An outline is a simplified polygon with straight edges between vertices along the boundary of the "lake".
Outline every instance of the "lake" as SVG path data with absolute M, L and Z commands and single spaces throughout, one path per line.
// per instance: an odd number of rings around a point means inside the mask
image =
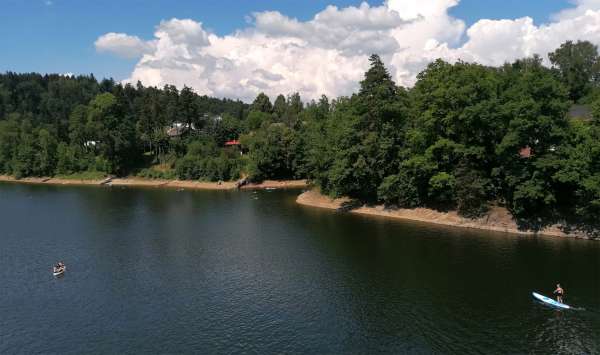
M 0 308 L 0 353 L 51 353 L 70 354 L 93 353 L 314 354 L 434 353 L 600 353 L 600 242 L 542 237 L 528 237 L 453 228 L 339 213 L 296 205 L 297 191 L 186 191 L 134 188 L 36 186 L 0 183 L 0 271 L 3 280 Z M 540 304 L 530 296 L 533 290 L 550 296 L 557 281 L 566 289 L 565 301 L 579 310 L 559 311 Z M 50 267 L 61 259 L 68 267 L 64 277 L 53 278 Z

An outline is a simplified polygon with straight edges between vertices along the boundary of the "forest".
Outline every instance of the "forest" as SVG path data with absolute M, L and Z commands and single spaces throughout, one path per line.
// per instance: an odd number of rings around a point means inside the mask
M 556 222 L 598 231 L 600 211 L 600 62 L 597 47 L 590 43 L 568 41 L 548 55 L 552 66 L 544 66 L 539 55 L 493 67 L 464 62 L 450 63 L 440 60 L 430 63 L 410 89 L 395 84 L 379 56 L 373 55 L 358 92 L 348 97 L 328 98 L 304 102 L 298 93 L 277 96 L 273 101 L 262 93 L 251 103 L 197 95 L 191 88 L 168 86 L 160 88 L 118 83 L 110 79 L 98 80 L 92 76 L 76 76 L 0 73 L 0 173 L 18 178 L 34 176 L 92 177 L 133 175 L 149 178 L 224 181 L 245 177 L 252 181 L 307 178 L 324 193 L 334 197 L 347 196 L 366 203 L 409 208 L 424 206 L 441 210 L 457 209 L 465 217 L 480 217 L 493 205 L 505 206 L 522 225 L 532 229 Z M 589 113 L 568 114 L 573 107 L 589 108 Z

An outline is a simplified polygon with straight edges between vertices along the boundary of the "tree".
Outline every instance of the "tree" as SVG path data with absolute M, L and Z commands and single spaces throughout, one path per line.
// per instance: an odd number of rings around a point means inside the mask
M 271 119 L 271 115 L 268 114 L 260 111 L 251 111 L 248 115 L 247 119 L 246 120 L 246 129 L 250 131 L 259 129 L 264 123 L 269 123 Z
M 286 114 L 288 105 L 287 104 L 285 96 L 280 94 L 281 95 L 278 95 L 273 105 L 273 112 L 278 122 L 282 122 Z
M 198 106 L 196 101 L 196 97 L 192 89 L 186 86 L 181 90 L 181 91 L 178 103 L 179 109 L 179 122 L 185 123 L 187 128 L 191 129 L 192 125 L 197 129 L 201 129 L 204 124 L 201 113 L 199 111 Z
M 597 49 L 587 42 L 568 42 L 550 54 L 554 69 L 544 67 L 538 55 L 495 68 L 472 63 L 435 61 L 419 74 L 412 90 L 396 86 L 379 55 L 372 55 L 358 92 L 348 97 L 315 99 L 303 104 L 299 93 L 277 97 L 273 106 L 264 92 L 258 95 L 251 106 L 238 101 L 197 95 L 190 87 L 166 86 L 162 89 L 129 84 L 123 85 L 108 79 L 99 82 L 92 76 L 68 77 L 57 75 L 0 73 L 0 173 L 22 177 L 72 173 L 93 170 L 122 175 L 133 174 L 156 178 L 228 180 L 247 175 L 252 180 L 308 178 L 326 194 L 400 207 L 456 208 L 463 217 L 478 218 L 492 205 L 506 206 L 521 225 L 536 229 L 554 223 L 599 230 L 600 198 L 600 94 Z M 574 98 L 592 104 L 593 120 L 569 120 L 565 115 Z M 181 135 L 168 128 L 177 121 L 195 132 Z M 225 146 L 226 140 L 241 139 L 243 157 L 238 146 Z
M 574 43 L 568 40 L 552 53 L 549 53 L 549 58 L 554 67 L 557 68 L 562 82 L 568 87 L 570 98 L 576 102 L 586 95 L 592 86 L 597 83 L 600 78 L 600 60 L 597 47 L 588 41 L 578 41 Z
M 57 139 L 46 129 L 43 128 L 38 131 L 38 149 L 35 156 L 35 168 L 37 175 L 44 176 L 49 176 L 54 174 L 57 160 Z
M 517 61 L 503 68 L 502 75 L 503 84 L 500 111 L 508 125 L 503 132 L 504 136 L 496 149 L 498 162 L 493 174 L 510 211 L 519 219 L 532 224 L 531 227 L 538 228 L 544 223 L 551 221 L 555 216 L 560 203 L 558 199 L 560 187 L 553 178 L 559 166 L 557 149 L 564 144 L 568 131 L 568 122 L 566 116 L 569 105 L 568 94 L 566 90 L 549 69 L 545 68 L 538 57 Z M 533 154 L 528 157 L 519 156 L 519 151 L 524 147 L 528 147 Z
M 10 120 L 0 121 L 0 173 L 7 174 L 13 174 L 13 158 L 16 153 L 16 149 L 19 143 L 19 125 L 18 118 L 13 114 Z
M 304 106 L 299 93 L 295 93 L 287 97 L 287 108 L 285 118 L 285 123 L 290 127 L 294 126 L 298 119 L 299 114 L 303 111 Z
M 397 87 L 378 56 L 373 54 L 370 58 L 371 65 L 364 78 L 359 93 L 348 100 L 340 100 L 336 103 L 329 120 L 324 126 L 325 144 L 335 148 L 323 155 L 319 153 L 319 157 L 308 157 L 309 162 L 322 161 L 320 165 L 328 167 L 329 171 L 325 174 L 318 173 L 314 174 L 327 192 L 335 196 L 346 195 L 363 200 L 375 200 L 377 196 L 377 189 L 386 176 L 396 173 L 398 168 L 398 149 L 402 140 L 404 123 L 407 118 L 406 100 L 407 96 L 404 90 Z M 311 149 L 313 153 L 318 149 Z
M 269 114 L 273 112 L 273 107 L 268 96 L 265 94 L 261 92 L 255 99 L 251 105 L 250 108 L 251 111 L 256 111 Z
M 19 141 L 14 155 L 12 172 L 17 179 L 33 175 L 36 173 L 35 164 L 36 145 L 31 124 L 29 120 L 24 120 L 21 124 L 20 128 Z
M 490 184 L 489 179 L 485 177 L 485 174 L 473 167 L 467 159 L 463 159 L 456 168 L 455 173 L 455 192 L 457 209 L 460 215 L 469 218 L 477 218 L 485 214 L 488 210 L 488 191 Z
M 418 80 L 411 94 L 413 99 L 416 129 L 423 135 L 425 147 L 434 144 L 440 137 L 456 143 L 473 147 L 480 147 L 489 155 L 493 154 L 495 147 L 502 138 L 501 134 L 506 124 L 500 115 L 498 94 L 500 86 L 500 81 L 497 71 L 480 65 L 461 62 L 451 64 L 438 60 L 429 65 L 426 70 L 418 74 Z
M 261 181 L 265 179 L 286 179 L 293 178 L 295 174 L 294 167 L 294 159 L 292 147 L 294 143 L 294 135 L 290 129 L 281 125 L 273 124 L 260 130 L 241 137 L 242 146 L 249 151 L 249 159 L 248 174 L 251 179 L 255 181 Z
M 88 107 L 84 105 L 77 105 L 72 111 L 69 117 L 69 137 L 71 144 L 80 146 L 84 146 L 85 144 L 93 134 L 93 128 L 89 127 L 88 117 L 89 113 L 88 111 Z

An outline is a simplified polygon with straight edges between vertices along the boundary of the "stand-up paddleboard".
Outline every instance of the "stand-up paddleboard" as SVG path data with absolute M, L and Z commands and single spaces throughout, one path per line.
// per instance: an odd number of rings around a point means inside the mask
M 533 292 L 532 294 L 534 298 L 535 298 L 546 304 L 548 304 L 555 307 L 563 309 L 570 309 L 572 308 L 568 305 L 558 302 L 555 300 L 537 293 Z

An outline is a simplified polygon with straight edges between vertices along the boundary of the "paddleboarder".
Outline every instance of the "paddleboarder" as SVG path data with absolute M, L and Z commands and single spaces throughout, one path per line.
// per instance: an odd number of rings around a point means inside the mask
M 557 284 L 556 287 L 555 291 L 553 292 L 556 296 L 557 302 L 562 303 L 563 303 L 563 296 L 565 292 L 563 288 L 562 288 L 560 284 Z

